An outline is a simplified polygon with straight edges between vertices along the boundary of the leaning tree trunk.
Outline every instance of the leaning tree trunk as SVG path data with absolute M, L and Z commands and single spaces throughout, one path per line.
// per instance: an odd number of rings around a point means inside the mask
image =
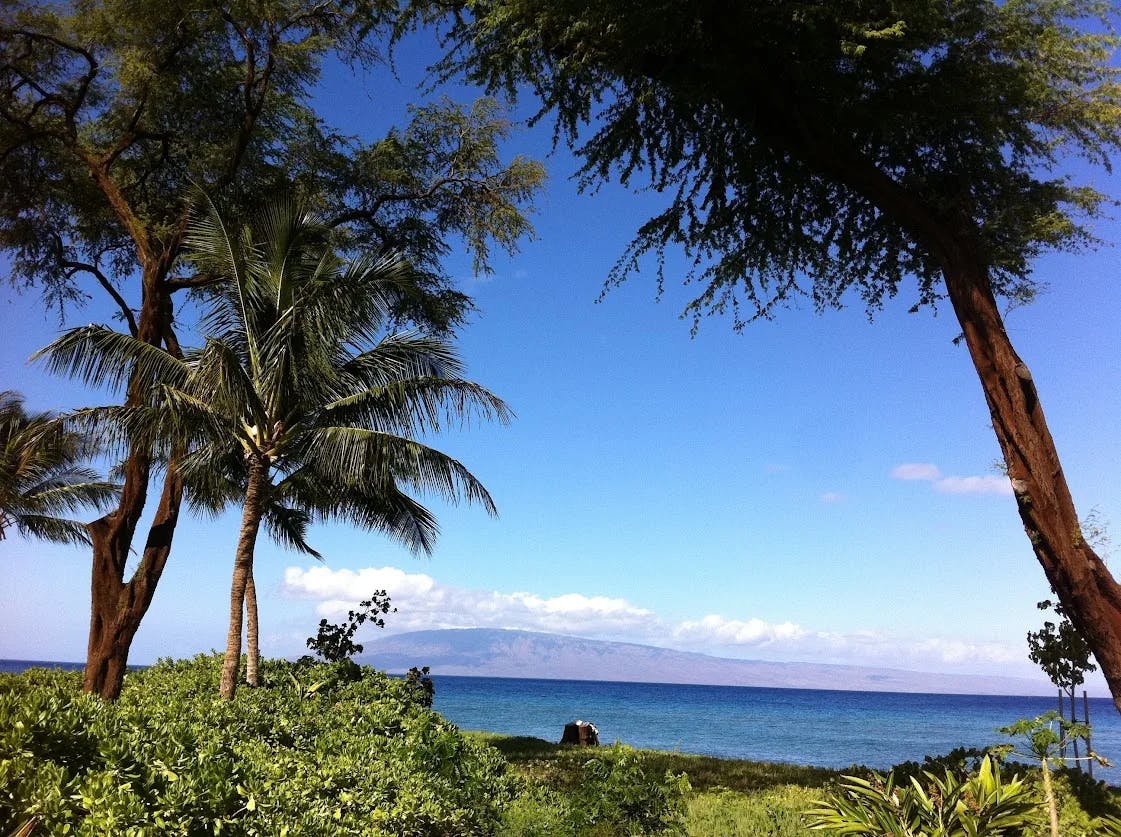
M 989 406 L 993 427 L 1004 457 L 1023 525 L 1039 562 L 1069 618 L 1089 644 L 1109 685 L 1116 706 L 1121 712 L 1121 588 L 1083 536 L 1072 498 L 1029 370 L 1017 354 L 1008 337 L 984 266 L 976 259 L 963 258 L 947 264 L 944 273 L 947 289 Z
M 248 483 L 231 585 L 229 622 L 226 652 L 222 667 L 219 692 L 221 697 L 228 700 L 235 696 L 241 653 L 243 610 L 248 582 L 251 577 L 255 543 L 265 506 L 265 495 L 268 470 L 268 461 L 254 456 L 249 463 Z
M 246 681 L 249 686 L 256 687 L 260 685 L 259 663 L 260 657 L 259 640 L 258 609 L 252 563 L 250 565 L 245 594 L 247 659 L 246 674 Z

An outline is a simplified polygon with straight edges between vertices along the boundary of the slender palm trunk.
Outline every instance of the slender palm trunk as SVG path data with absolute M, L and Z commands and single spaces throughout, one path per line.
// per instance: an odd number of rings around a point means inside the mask
M 260 685 L 259 662 L 260 658 L 259 643 L 258 608 L 252 564 L 250 565 L 245 597 L 247 636 L 247 664 L 246 679 L 249 686 L 256 687 Z
M 1029 370 L 1016 353 L 1007 334 L 984 267 L 968 260 L 946 266 L 946 285 L 990 409 L 993 427 L 1007 466 L 1021 519 L 1037 558 L 1066 613 L 1090 645 L 1108 683 L 1116 705 L 1121 711 L 1121 589 L 1103 562 L 1082 536 L 1080 522 Z
M 222 698 L 229 700 L 235 696 L 241 654 L 243 609 L 247 586 L 251 577 L 255 543 L 265 506 L 268 472 L 268 461 L 262 457 L 254 456 L 249 463 L 248 483 L 231 585 L 229 622 L 226 651 L 222 668 L 219 691 Z

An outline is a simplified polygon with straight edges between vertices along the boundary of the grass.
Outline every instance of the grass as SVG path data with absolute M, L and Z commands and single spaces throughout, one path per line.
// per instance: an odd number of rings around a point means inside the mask
M 727 759 L 643 749 L 642 753 L 660 772 L 687 773 L 692 790 L 688 802 L 686 833 L 692 837 L 755 835 L 759 837 L 793 837 L 807 834 L 801 813 L 823 796 L 825 786 L 841 775 L 842 771 L 786 764 Z M 519 774 L 531 782 L 563 792 L 571 789 L 579 779 L 579 768 L 593 752 L 583 747 L 556 744 L 536 738 L 473 732 L 466 734 L 499 750 Z
M 684 833 L 692 837 L 803 837 L 809 833 L 802 814 L 827 795 L 829 785 L 844 774 L 865 773 L 862 768 L 835 770 L 787 764 L 728 759 L 644 749 L 640 752 L 659 772 L 686 773 L 691 787 Z M 536 738 L 472 732 L 464 734 L 499 750 L 517 773 L 534 785 L 567 794 L 572 792 L 580 780 L 581 767 L 595 752 L 591 748 L 556 744 Z M 1066 837 L 1096 837 L 1101 833 L 1091 824 L 1091 818 L 1100 814 L 1121 815 L 1121 791 L 1067 771 L 1055 777 L 1060 804 L 1061 833 Z M 1035 824 L 1024 833 L 1030 837 L 1046 837 L 1042 808 Z M 548 825 L 530 830 L 515 829 L 507 833 L 519 835 L 549 835 Z M 1006 767 L 1007 772 L 1026 774 L 1034 781 L 1036 772 L 1024 765 Z

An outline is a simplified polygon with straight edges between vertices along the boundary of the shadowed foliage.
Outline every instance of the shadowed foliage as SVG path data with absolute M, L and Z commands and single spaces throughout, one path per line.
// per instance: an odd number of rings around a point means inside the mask
M 16 392 L 4 391 L 0 393 L 0 542 L 13 530 L 25 537 L 33 537 L 63 543 L 89 544 L 89 536 L 84 523 L 69 517 L 85 510 L 103 509 L 115 499 L 119 487 L 101 479 L 97 472 L 83 465 L 95 451 L 88 437 L 68 430 L 49 413 L 28 414 L 22 399 Z

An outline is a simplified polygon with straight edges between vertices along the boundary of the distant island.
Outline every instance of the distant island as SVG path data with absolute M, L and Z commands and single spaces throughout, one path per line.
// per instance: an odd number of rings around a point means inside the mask
M 367 644 L 367 651 L 359 660 L 391 672 L 403 672 L 414 666 L 429 665 L 434 674 L 451 675 L 721 685 L 863 691 L 1012 695 L 1054 695 L 1054 687 L 1046 681 L 1015 677 L 935 673 L 843 665 L 732 659 L 630 643 L 602 641 L 562 635 L 514 630 L 477 628 L 415 631 L 381 638 Z

